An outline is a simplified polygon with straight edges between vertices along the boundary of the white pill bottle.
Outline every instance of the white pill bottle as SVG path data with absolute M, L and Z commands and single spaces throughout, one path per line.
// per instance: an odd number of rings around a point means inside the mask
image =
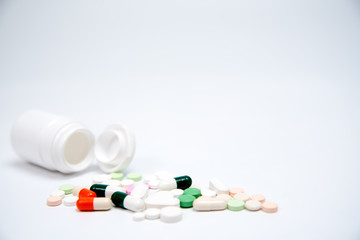
M 51 170 L 56 170 L 65 173 L 78 172 L 87 168 L 96 158 L 100 168 L 105 172 L 120 171 L 124 170 L 129 165 L 133 158 L 135 150 L 135 138 L 131 131 L 121 124 L 113 124 L 107 127 L 101 135 L 95 140 L 94 135 L 83 125 L 66 117 L 53 114 L 37 110 L 31 110 L 24 113 L 14 124 L 11 133 L 11 140 L 14 151 L 22 158 L 32 163 Z

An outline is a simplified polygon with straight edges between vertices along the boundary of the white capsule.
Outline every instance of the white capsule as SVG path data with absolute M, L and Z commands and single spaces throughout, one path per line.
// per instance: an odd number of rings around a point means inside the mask
M 143 200 L 139 198 L 129 195 L 124 199 L 124 200 L 123 204 L 126 209 L 137 212 L 143 211 L 145 208 L 145 204 Z
M 227 202 L 221 199 L 210 197 L 200 197 L 193 201 L 193 208 L 198 211 L 208 211 L 221 210 L 225 210 L 227 206 Z
M 167 178 L 169 179 L 165 179 L 161 180 L 158 186 L 158 189 L 163 190 L 169 190 L 176 189 L 177 187 L 177 183 L 175 179 L 173 178 Z
M 175 206 L 179 207 L 180 206 L 180 202 L 178 198 L 170 198 L 164 197 L 166 198 L 154 197 L 149 197 L 145 199 L 145 202 L 146 208 L 161 208 L 169 206 Z
M 149 186 L 144 184 L 139 184 L 135 186 L 131 193 L 131 195 L 139 198 L 145 198 L 148 192 Z
M 225 185 L 225 184 L 218 179 L 216 178 L 214 178 L 210 180 L 210 184 L 209 185 L 210 189 L 214 191 L 218 194 L 228 194 L 229 192 L 229 187 Z

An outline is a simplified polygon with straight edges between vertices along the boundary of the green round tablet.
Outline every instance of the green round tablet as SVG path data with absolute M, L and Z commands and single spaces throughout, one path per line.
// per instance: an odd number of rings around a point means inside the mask
M 180 207 L 185 208 L 189 208 L 193 207 L 193 202 L 196 198 L 194 196 L 190 195 L 182 195 L 178 197 L 180 201 Z
M 141 180 L 142 176 L 140 173 L 132 172 L 133 173 L 129 173 L 127 176 L 127 180 L 128 179 L 132 180 L 136 182 Z
M 200 197 L 201 196 L 201 192 L 200 189 L 196 188 L 189 188 L 185 189 L 183 194 L 186 195 L 191 195 L 195 197 L 196 198 Z
M 73 193 L 72 192 L 73 187 L 74 189 L 74 185 L 70 184 L 63 184 L 65 185 L 61 185 L 59 188 L 59 190 L 60 190 L 64 191 L 66 195 L 69 194 Z
M 110 174 L 111 178 L 114 180 L 119 180 L 119 181 L 123 180 L 124 176 L 123 173 L 119 172 L 114 172 Z
M 238 211 L 243 210 L 245 206 L 245 202 L 243 200 L 237 199 L 232 199 L 227 202 L 227 208 L 232 211 Z

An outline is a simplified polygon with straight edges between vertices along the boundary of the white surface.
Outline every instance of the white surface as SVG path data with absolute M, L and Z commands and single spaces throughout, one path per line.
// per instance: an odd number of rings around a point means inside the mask
M 135 230 L 140 239 L 158 237 L 159 232 L 166 236 L 175 231 L 174 239 L 182 239 L 190 233 L 199 237 L 215 239 L 235 236 L 241 226 L 241 236 L 257 239 L 360 239 L 360 191 L 358 186 L 360 182 L 360 96 L 360 7 L 358 1 L 311 0 L 299 1 L 240 0 L 228 1 L 213 0 L 107 1 L 2 0 L 0 4 L 0 177 L 2 184 L 0 205 L 5 206 L 0 215 L 0 239 L 49 239 L 56 232 L 58 238 L 96 239 L 116 236 L 121 225 L 122 237 L 133 237 Z M 150 174 L 165 170 L 178 175 L 187 174 L 193 178 L 195 185 L 206 187 L 211 177 L 216 176 L 231 187 L 243 187 L 248 194 L 263 193 L 266 198 L 279 204 L 279 211 L 273 215 L 261 212 L 195 212 L 190 209 L 184 210 L 183 219 L 180 223 L 166 225 L 160 221 L 133 222 L 131 211 L 115 208 L 105 212 L 81 213 L 66 206 L 46 207 L 46 197 L 61 184 L 89 185 L 93 175 L 102 173 L 95 165 L 83 173 L 67 175 L 48 171 L 25 162 L 18 158 L 11 149 L 9 136 L 12 123 L 25 109 L 36 108 L 70 117 L 85 124 L 97 135 L 110 123 L 121 122 L 134 131 L 137 143 L 135 158 L 127 170 Z M 318 205 L 307 204 L 309 197 Z

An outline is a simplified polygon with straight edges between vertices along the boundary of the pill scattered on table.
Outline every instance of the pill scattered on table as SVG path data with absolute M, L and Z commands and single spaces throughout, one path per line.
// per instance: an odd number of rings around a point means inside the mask
M 240 200 L 247 201 L 251 198 L 250 197 L 248 194 L 244 193 L 238 193 L 234 195 L 234 199 L 238 199 Z
M 264 202 L 263 204 L 262 202 L 262 207 L 261 207 L 264 212 L 269 213 L 274 213 L 278 211 L 278 207 L 277 203 L 273 202 Z
M 160 212 L 160 220 L 167 223 L 174 223 L 180 221 L 182 218 L 182 211 L 177 207 L 164 207 L 166 208 L 162 208 Z
M 74 185 L 70 184 L 63 184 L 65 185 L 61 185 L 59 188 L 59 190 L 65 191 L 64 192 L 66 195 L 68 194 L 71 194 L 72 192 L 72 188 L 73 190 Z
M 65 194 L 66 193 L 62 190 L 57 190 L 53 191 L 50 195 L 51 196 L 61 196 L 59 197 L 64 198 Z
M 160 217 L 160 210 L 156 208 L 148 208 L 150 209 L 146 209 L 144 212 L 145 214 L 145 218 L 148 219 L 152 220 L 157 219 Z
M 239 193 L 243 193 L 245 191 L 241 188 L 235 187 L 236 188 L 231 188 L 229 191 L 229 195 L 232 197 L 236 196 L 235 195 Z
M 161 171 L 154 174 L 143 175 L 137 172 L 127 173 L 125 180 L 123 172 L 114 172 L 110 174 L 100 174 L 96 175 L 91 179 L 92 185 L 86 187 L 69 184 L 62 185 L 56 190 L 51 193 L 46 202 L 48 206 L 53 207 L 63 205 L 67 207 L 71 207 L 76 206 L 79 211 L 101 211 L 110 210 L 113 206 L 134 212 L 132 216 L 134 221 L 152 220 L 159 219 L 163 222 L 170 223 L 181 221 L 183 213 L 188 208 L 192 208 L 196 212 L 227 211 L 240 212 L 244 209 L 251 211 L 256 211 L 261 210 L 266 213 L 274 213 L 278 211 L 278 205 L 274 202 L 266 201 L 265 195 L 259 194 L 248 195 L 243 189 L 238 187 L 230 188 L 218 178 L 214 178 L 210 179 L 208 187 L 203 187 L 196 185 L 192 185 L 192 179 L 186 175 L 175 177 L 172 173 Z
M 132 172 L 133 173 L 129 173 L 126 177 L 127 179 L 132 180 L 135 182 L 137 182 L 141 180 L 142 179 L 142 175 L 140 173 Z
M 264 195 L 260 194 L 254 194 L 250 196 L 251 200 L 256 200 L 262 203 L 266 201 L 264 200 L 266 200 Z
M 60 196 L 51 196 L 47 198 L 47 205 L 50 206 L 56 206 L 61 205 L 62 201 L 63 198 Z
M 178 197 L 178 198 L 180 201 L 180 207 L 185 208 L 189 208 L 193 207 L 193 203 L 196 198 L 192 195 L 189 195 L 185 194 Z
M 257 200 L 248 200 L 247 202 L 246 200 L 245 207 L 246 209 L 252 211 L 256 211 L 261 209 L 261 202 Z
M 236 199 L 232 199 L 228 201 L 227 202 L 227 208 L 232 211 L 238 211 L 243 210 L 245 206 L 245 202 L 242 200 Z
M 77 201 L 79 198 L 80 197 L 72 196 L 68 196 L 64 198 L 63 201 L 64 206 L 75 206 Z

